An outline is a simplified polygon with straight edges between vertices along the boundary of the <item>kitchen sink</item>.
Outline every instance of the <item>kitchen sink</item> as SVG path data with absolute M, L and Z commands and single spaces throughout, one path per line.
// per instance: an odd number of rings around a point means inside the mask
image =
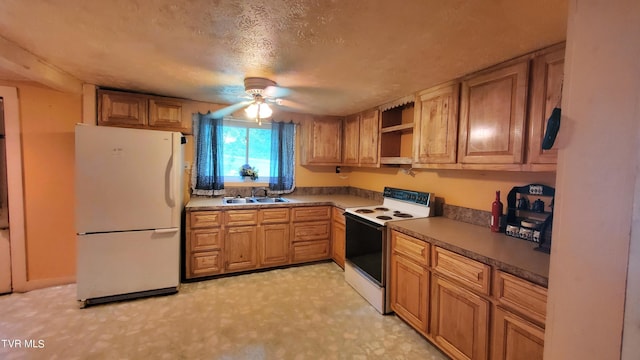
M 235 204 L 233 205 L 242 204 L 268 203 L 282 203 L 289 202 L 288 200 L 280 197 L 276 198 L 272 197 L 226 197 L 223 200 L 223 204 Z
M 253 198 L 256 202 L 261 203 L 277 203 L 288 202 L 288 200 L 278 197 L 279 198 L 269 197 L 263 197 L 259 198 Z

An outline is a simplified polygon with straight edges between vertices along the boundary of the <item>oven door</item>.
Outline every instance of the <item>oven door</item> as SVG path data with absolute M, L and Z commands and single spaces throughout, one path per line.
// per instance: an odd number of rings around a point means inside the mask
M 386 258 L 385 254 L 386 244 L 386 227 L 367 220 L 349 213 L 345 213 L 346 225 L 346 234 L 345 257 L 347 261 L 372 281 L 383 287 L 385 283 L 385 274 Z

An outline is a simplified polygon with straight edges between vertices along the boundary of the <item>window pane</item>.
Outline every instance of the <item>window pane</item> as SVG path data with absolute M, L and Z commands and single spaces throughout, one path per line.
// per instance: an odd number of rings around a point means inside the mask
M 271 135 L 271 130 L 267 128 L 249 128 L 249 164 L 257 169 L 260 179 L 267 182 L 269 176 L 270 170 Z
M 223 172 L 223 176 L 239 176 L 239 170 L 242 165 L 246 163 L 246 146 L 247 142 L 246 133 L 247 129 L 242 127 L 228 126 L 223 126 L 224 151 Z

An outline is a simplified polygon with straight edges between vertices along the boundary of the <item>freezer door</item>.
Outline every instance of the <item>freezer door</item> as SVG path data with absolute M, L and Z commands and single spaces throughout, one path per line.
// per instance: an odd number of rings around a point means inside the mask
M 145 231 L 125 232 L 79 235 L 77 239 L 78 250 L 77 265 L 77 294 L 78 300 L 92 299 L 106 296 L 119 295 L 178 286 L 179 282 L 179 256 L 180 252 L 179 241 L 179 228 L 154 231 Z
M 76 228 L 78 233 L 138 230 L 179 227 L 181 203 L 180 196 L 181 158 L 180 133 L 99 126 L 76 125 Z

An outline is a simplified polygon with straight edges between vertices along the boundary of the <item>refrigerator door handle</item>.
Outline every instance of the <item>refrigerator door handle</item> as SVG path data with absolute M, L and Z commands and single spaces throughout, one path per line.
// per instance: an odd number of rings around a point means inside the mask
M 173 152 L 170 158 L 169 158 L 165 172 L 165 198 L 166 202 L 171 208 L 175 207 L 175 200 L 173 197 L 172 190 L 174 186 L 173 182 L 174 182 L 173 166 L 174 158 Z
M 156 229 L 155 228 L 154 233 L 162 234 L 169 233 L 173 233 L 179 231 L 179 228 L 165 228 L 163 229 Z

